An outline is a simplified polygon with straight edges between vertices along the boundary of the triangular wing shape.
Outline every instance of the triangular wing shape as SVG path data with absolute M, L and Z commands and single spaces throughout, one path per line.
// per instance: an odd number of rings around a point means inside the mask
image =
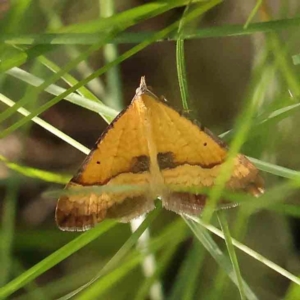
M 59 199 L 56 211 L 56 220 L 59 227 L 63 230 L 85 230 L 106 218 L 115 218 L 126 222 L 154 208 L 153 201 L 157 196 L 161 198 L 165 207 L 178 213 L 199 214 L 206 201 L 206 196 L 177 191 L 181 188 L 208 188 L 213 186 L 222 164 L 226 160 L 227 150 L 226 145 L 209 131 L 181 115 L 161 101 L 147 87 L 143 77 L 141 83 L 129 107 L 120 113 L 98 140 L 94 148 L 84 161 L 78 173 L 68 184 L 67 189 L 74 189 L 78 187 L 95 185 L 104 186 L 134 185 L 142 189 L 120 192 L 79 194 L 63 196 Z M 235 158 L 234 169 L 230 179 L 226 184 L 227 188 L 234 191 L 241 190 L 257 196 L 263 192 L 263 182 L 255 166 L 244 156 L 240 154 Z M 171 187 L 178 187 L 175 192 Z
M 135 185 L 143 187 L 143 191 L 137 191 L 96 194 L 94 193 L 86 194 L 83 190 L 81 194 L 67 195 L 62 196 L 58 201 L 56 212 L 56 221 L 60 229 L 71 231 L 80 231 L 88 229 L 105 218 L 117 218 L 124 221 L 128 221 L 154 208 L 153 201 L 153 197 L 149 194 L 148 187 L 150 180 L 149 168 L 150 164 L 147 136 L 145 133 L 145 119 L 146 109 L 140 98 L 135 97 L 129 107 L 120 113 L 108 127 L 96 143 L 94 147 L 84 161 L 79 171 L 71 180 L 66 188 L 69 189 L 81 188 L 86 186 L 121 185 Z
M 226 144 L 207 129 L 181 115 L 176 111 L 161 101 L 149 91 L 147 91 L 141 96 L 150 116 L 150 121 L 152 125 L 154 141 L 157 151 L 157 156 L 158 162 L 165 186 L 171 186 L 179 191 L 182 188 L 209 188 L 213 186 L 216 178 L 219 174 L 222 163 L 226 160 L 227 148 Z M 234 168 L 230 179 L 226 185 L 227 189 L 234 191 L 243 191 L 258 196 L 263 192 L 263 181 L 259 174 L 258 169 L 243 155 L 239 154 L 235 159 L 234 164 Z M 197 215 L 201 212 L 206 201 L 206 195 L 197 195 L 184 192 L 173 192 L 170 190 L 162 198 L 164 207 L 178 213 L 183 213 Z M 223 203 L 223 207 L 233 206 L 233 203 Z

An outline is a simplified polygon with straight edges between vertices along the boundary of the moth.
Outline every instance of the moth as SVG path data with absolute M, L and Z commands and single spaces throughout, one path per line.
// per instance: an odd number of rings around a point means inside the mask
M 56 223 L 60 229 L 68 231 L 83 231 L 88 229 L 107 218 L 113 218 L 123 222 L 127 222 L 155 208 L 154 201 L 157 197 L 161 199 L 163 206 L 167 209 L 180 214 L 199 215 L 206 203 L 207 195 L 179 190 L 183 187 L 189 189 L 211 188 L 214 184 L 222 165 L 226 159 L 228 150 L 226 144 L 207 129 L 193 122 L 180 114 L 158 98 L 147 86 L 143 76 L 140 85 L 130 105 L 118 115 L 102 134 L 76 174 L 67 185 L 66 189 L 71 191 L 82 187 L 93 186 L 112 187 L 111 192 L 95 193 L 96 192 L 67 194 L 59 198 L 56 209 Z M 238 154 L 234 159 L 234 165 L 232 173 L 226 184 L 226 189 L 233 191 L 240 191 L 258 196 L 264 192 L 263 181 L 257 168 L 242 154 Z M 113 187 L 131 185 L 141 188 L 132 190 L 114 191 Z

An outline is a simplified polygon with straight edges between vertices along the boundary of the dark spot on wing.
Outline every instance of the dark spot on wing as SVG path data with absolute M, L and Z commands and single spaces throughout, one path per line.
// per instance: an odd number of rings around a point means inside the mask
M 157 158 L 158 164 L 161 170 L 163 169 L 174 168 L 176 167 L 176 165 L 174 161 L 174 156 L 172 152 L 167 152 L 165 153 L 159 153 L 157 154 Z
M 147 171 L 149 171 L 150 162 L 150 158 L 149 157 L 145 155 L 140 155 L 142 156 L 137 156 L 132 158 L 131 163 L 131 165 L 130 172 L 135 173 L 139 173 Z

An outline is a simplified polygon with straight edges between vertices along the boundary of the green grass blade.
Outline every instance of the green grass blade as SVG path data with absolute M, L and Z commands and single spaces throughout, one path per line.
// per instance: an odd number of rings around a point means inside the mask
M 192 221 L 184 217 L 184 219 L 187 224 L 202 244 L 206 249 L 213 257 L 215 260 L 226 273 L 231 280 L 238 286 L 238 282 L 233 269 L 232 265 L 230 261 L 221 251 L 217 245 L 206 231 L 199 226 L 198 226 Z M 243 288 L 247 299 L 256 300 L 258 299 L 245 282 L 243 280 Z
M 259 160 L 254 158 L 248 157 L 249 160 L 253 163 L 261 170 L 268 173 L 282 177 L 297 180 L 299 180 L 300 176 L 300 171 L 293 170 L 283 167 L 273 164 Z
M 262 0 L 257 0 L 255 5 L 248 17 L 246 22 L 244 26 L 244 29 L 247 29 L 250 23 L 257 13 L 257 12 L 262 4 Z
M 235 250 L 232 244 L 231 235 L 229 229 L 228 223 L 225 216 L 223 211 L 221 211 L 217 213 L 219 222 L 222 230 L 224 234 L 226 244 L 229 255 L 237 281 L 237 286 L 239 290 L 241 300 L 247 299 L 245 297 L 243 283 L 243 278 L 242 278 Z
M 184 49 L 184 41 L 182 38 L 178 38 L 176 45 L 176 54 L 177 68 L 178 80 L 181 94 L 182 104 L 184 111 L 189 111 L 188 102 L 189 97 L 188 92 L 187 81 L 185 68 Z
M 3 286 L 8 280 L 11 274 L 12 266 L 12 257 L 13 259 L 12 252 L 14 235 L 15 219 L 16 210 L 17 202 L 17 198 L 19 187 L 18 180 L 14 180 L 10 179 L 7 185 L 6 189 L 6 193 L 3 202 L 3 214 L 1 227 L 2 235 L 1 233 L 0 256 L 0 262 L 1 266 L 0 273 L 0 286 Z
M 245 30 L 243 24 L 225 25 L 199 29 L 192 32 L 183 33 L 182 38 L 186 40 L 216 37 L 227 37 L 248 35 L 258 33 L 265 33 L 275 31 L 281 31 L 291 29 L 297 29 L 300 24 L 300 17 L 273 21 L 263 22 L 259 22 L 251 24 Z M 28 35 L 5 34 L 0 36 L 0 42 L 16 45 L 31 45 L 35 44 L 40 45 L 91 45 L 96 43 L 99 39 L 99 33 L 44 33 L 42 34 L 26 34 Z M 153 32 L 146 31 L 148 32 L 124 32 L 115 37 L 111 42 L 117 44 L 139 43 L 149 38 L 153 35 Z M 177 40 L 177 35 L 172 34 L 157 41 L 169 40 Z M 300 55 L 291 56 L 295 62 L 300 61 Z M 52 50 L 45 48 L 43 53 Z M 30 57 L 33 58 L 32 54 Z
M 83 60 L 84 60 L 94 52 L 109 41 L 111 39 L 111 35 L 110 33 L 107 37 L 100 39 L 100 41 L 82 53 L 76 58 L 73 60 L 69 62 L 57 73 L 56 73 L 46 80 L 39 86 L 33 90 L 27 95 L 20 100 L 19 99 L 18 103 L 11 108 L 8 109 L 4 112 L 0 114 L 0 123 L 9 118 L 12 114 L 16 112 L 19 107 L 24 106 L 24 104 L 29 103 L 30 103 L 30 100 L 34 98 L 51 84 L 55 82 L 60 79 L 63 75 L 71 70 L 78 64 Z
M 37 117 L 35 117 L 31 119 L 32 121 L 61 139 L 75 148 L 84 153 L 87 154 L 91 151 L 89 149 L 70 137 L 59 130 L 45 121 Z M 15 105 L 15 102 L 6 97 L 0 93 L 0 101 L 11 107 Z M 29 111 L 21 107 L 16 110 L 21 114 L 25 116 L 31 115 Z
M 120 111 L 123 107 L 122 86 L 120 74 L 120 70 L 118 64 L 109 70 L 106 75 L 107 81 L 107 103 L 111 103 L 112 107 Z M 100 17 L 105 18 L 112 17 L 115 13 L 114 0 L 99 0 L 100 12 Z M 118 50 L 116 44 L 108 44 L 103 47 L 103 54 L 105 63 L 109 63 L 115 60 L 118 56 Z
M 188 102 L 189 97 L 188 92 L 188 88 L 186 70 L 185 60 L 184 53 L 184 39 L 182 38 L 183 30 L 184 26 L 185 16 L 189 8 L 189 4 L 185 9 L 182 16 L 181 20 L 180 20 L 177 33 L 178 33 L 178 38 L 176 42 L 176 57 L 177 75 L 180 89 L 182 104 L 184 111 L 189 111 Z
M 38 45 L 25 50 L 20 51 L 16 52 L 12 52 L 9 56 L 3 59 L 2 55 L 1 54 L 0 69 L 0 73 L 4 72 L 14 67 L 19 66 L 23 64 L 29 60 L 31 60 L 39 56 L 51 51 L 57 47 L 58 46 L 48 45 L 50 44 L 46 45 Z
M 85 33 L 100 32 L 117 27 L 118 28 L 124 26 L 124 24 L 131 26 L 136 24 L 136 20 L 144 20 L 152 18 L 165 12 L 173 8 L 183 6 L 187 4 L 188 0 L 178 0 L 168 1 L 162 0 L 164 1 L 159 1 L 145 4 L 128 10 L 107 18 L 103 18 L 84 23 L 72 25 L 60 29 L 60 32 L 64 32 Z
M 101 283 L 97 282 L 98 279 L 111 270 L 117 267 L 120 262 L 128 253 L 143 233 L 150 225 L 155 218 L 157 217 L 161 210 L 161 206 L 160 206 L 150 213 L 149 213 L 144 221 L 135 232 L 133 232 L 129 239 L 125 243 L 118 251 L 101 270 L 94 278 L 84 285 L 78 289 L 62 298 L 61 300 L 69 299 L 78 293 L 86 289 L 82 294 L 77 297 L 79 299 L 94 299 L 98 297 L 98 293 L 102 290 L 101 287 Z
M 60 71 L 60 67 L 50 60 L 44 56 L 41 56 L 37 58 L 42 64 L 52 71 L 56 73 L 57 73 Z M 77 91 L 79 94 L 93 101 L 100 101 L 95 95 L 84 86 L 81 86 Z M 71 86 L 76 84 L 79 82 L 73 76 L 67 73 L 65 75 L 61 76 L 61 80 L 62 78 L 67 84 Z
M 297 284 L 300 285 L 300 278 L 297 277 L 275 263 L 243 244 L 232 238 L 232 244 L 239 249 L 248 255 L 259 261 L 271 269 Z M 199 224 L 223 239 L 225 239 L 223 232 L 211 225 L 204 223 L 201 219 L 192 217 L 189 216 L 188 218 Z
M 63 98 L 72 103 L 87 109 L 105 116 L 106 119 L 112 120 L 118 113 L 117 111 L 105 105 L 92 100 L 88 98 L 83 97 L 73 92 Z M 6 73 L 27 83 L 34 86 L 39 86 L 45 81 L 21 69 L 17 68 L 13 68 Z M 68 91 L 54 84 L 53 83 L 44 90 L 53 95 L 59 96 L 61 94 Z
M 117 224 L 112 221 L 105 221 L 94 228 L 82 234 L 78 237 L 52 254 L 48 256 L 43 260 L 31 268 L 26 271 L 3 287 L 0 288 L 0 299 L 7 297 L 28 283 L 60 262 L 80 249 L 97 238 L 111 228 Z
M 151 251 L 151 253 L 155 253 L 164 249 L 170 244 L 178 240 L 178 242 L 183 241 L 187 236 L 187 230 L 186 226 L 179 217 L 177 220 L 167 225 L 159 232 L 158 236 L 153 237 L 149 242 L 149 246 L 147 249 L 141 248 L 142 252 L 134 249 L 123 259 L 118 263 L 118 268 L 112 270 L 108 270 L 99 280 L 99 281 L 105 278 L 113 272 L 120 268 L 122 268 L 123 264 L 129 264 L 129 270 L 133 268 L 144 259 L 144 255 L 140 253 L 147 251 Z M 91 272 L 99 272 L 98 268 L 92 267 L 82 269 L 79 269 L 75 272 L 53 282 L 53 281 L 40 288 L 43 293 L 48 295 L 52 299 L 57 299 L 63 292 L 67 293 L 69 290 L 74 288 L 74 286 L 80 277 L 84 276 L 84 278 L 90 276 Z M 36 247 L 42 247 L 40 240 L 45 234 L 44 230 L 37 234 L 30 232 L 17 235 L 16 238 L 19 242 L 23 239 L 27 242 L 34 234 L 34 238 L 29 241 L 33 241 L 28 249 L 36 249 Z M 61 244 L 69 240 L 69 238 L 60 234 L 53 234 L 53 231 L 51 234 L 51 242 L 43 241 L 47 243 L 44 249 L 51 250 L 53 247 L 53 240 L 59 240 Z M 20 300 L 25 298 L 28 299 L 32 299 L 32 293 L 20 298 Z M 100 242 L 94 246 L 96 247 L 101 246 Z M 174 240 L 174 232 L 176 232 L 176 236 Z M 67 295 L 68 297 L 72 295 L 72 293 Z M 78 285 L 82 285 L 82 281 Z
M 10 134 L 20 127 L 26 124 L 29 120 L 43 112 L 60 101 L 71 93 L 75 91 L 82 86 L 93 79 L 101 75 L 107 71 L 112 67 L 118 64 L 140 51 L 148 46 L 157 40 L 166 36 L 178 27 L 179 22 L 177 21 L 172 24 L 159 32 L 153 35 L 152 38 L 147 40 L 127 51 L 116 59 L 110 63 L 101 68 L 77 84 L 70 88 L 65 92 L 51 100 L 47 103 L 41 106 L 29 115 L 21 120 L 15 123 L 11 126 L 0 133 L 0 138 L 2 138 L 9 134 Z M 214 0 L 204 4 L 199 8 L 190 13 L 186 17 L 186 21 L 190 21 L 199 15 L 199 10 L 203 13 L 220 3 L 220 0 Z M 109 39 L 102 42 L 105 44 L 109 42 Z M 53 82 L 48 81 L 47 84 L 51 84 Z M 44 88 L 48 86 L 45 84 Z
M 27 177 L 36 178 L 45 181 L 54 183 L 65 184 L 70 180 L 71 176 L 67 175 L 57 174 L 50 172 L 34 168 L 23 166 L 10 161 L 5 158 L 4 156 L 0 155 L 0 161 L 4 163 L 8 168 L 17 172 Z
M 18 0 L 20 1 L 13 2 L 12 1 L 11 6 L 8 14 L 2 19 L 0 23 L 1 33 L 4 32 L 13 32 L 18 31 L 22 20 L 26 13 L 29 7 L 32 2 L 32 0 Z

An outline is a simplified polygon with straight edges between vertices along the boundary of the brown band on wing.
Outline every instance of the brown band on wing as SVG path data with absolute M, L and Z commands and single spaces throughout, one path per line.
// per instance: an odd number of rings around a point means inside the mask
M 131 160 L 131 166 L 129 172 L 136 173 L 141 173 L 147 171 L 149 171 L 150 163 L 150 159 L 149 157 L 145 155 L 140 155 L 142 156 L 133 157 Z
M 89 229 L 93 227 L 98 223 L 104 219 L 106 215 L 107 208 L 103 207 L 101 208 L 97 205 L 89 206 L 89 202 L 85 201 L 81 202 L 71 201 L 69 200 L 68 196 L 62 196 L 59 200 L 56 210 L 55 216 L 56 222 L 58 226 L 61 230 L 68 231 L 84 231 Z
M 222 164 L 222 162 L 218 162 L 209 164 L 210 165 L 205 165 L 198 163 L 199 164 L 196 163 L 192 164 L 188 162 L 176 162 L 174 159 L 174 154 L 171 152 L 167 152 L 163 153 L 158 153 L 157 158 L 160 169 L 161 170 L 168 169 L 172 169 L 177 167 L 181 165 L 185 165 L 198 166 L 202 168 L 203 169 L 210 169 L 218 165 Z
M 145 196 L 130 197 L 126 198 L 120 203 L 115 203 L 111 205 L 107 203 L 101 203 L 98 201 L 93 201 L 91 206 L 88 196 L 80 202 L 76 201 L 71 201 L 68 196 L 61 197 L 57 206 L 55 217 L 58 226 L 61 230 L 68 231 L 84 231 L 93 227 L 98 223 L 107 218 L 117 219 L 121 222 L 128 222 L 137 217 L 154 209 L 155 207 L 152 199 L 148 198 L 146 194 Z
M 116 174 L 113 176 L 102 182 L 98 182 L 88 183 L 82 181 L 81 176 L 76 175 L 76 176 L 72 178 L 70 182 L 76 184 L 78 184 L 84 186 L 90 186 L 99 185 L 101 186 L 107 184 L 108 182 L 122 174 L 132 173 L 135 174 L 146 172 L 148 172 L 150 167 L 150 159 L 149 157 L 145 155 L 140 155 L 142 156 L 137 156 L 132 158 L 131 161 L 131 165 L 129 169 Z
M 164 153 L 158 153 L 157 155 L 157 159 L 159 166 L 159 167 L 161 170 L 165 169 L 174 168 L 178 165 L 174 162 L 174 154 L 171 152 L 166 152 Z
M 183 214 L 199 216 L 205 206 L 208 196 L 204 194 L 194 194 L 186 192 L 172 192 L 166 199 L 162 199 L 163 205 L 166 209 L 170 210 L 178 214 Z M 232 202 L 221 199 L 218 204 L 216 209 L 222 209 L 237 206 L 237 204 Z
M 145 195 L 142 196 L 133 197 L 129 197 L 127 198 L 121 203 L 116 203 L 110 207 L 107 211 L 106 218 L 118 219 L 118 221 L 123 222 L 128 222 L 133 219 L 138 217 L 139 216 L 152 210 L 155 208 L 153 201 L 154 200 L 149 198 Z
M 71 179 L 71 183 L 79 184 L 84 186 L 103 185 L 107 184 L 111 180 L 122 174 L 131 173 L 137 174 L 138 173 L 148 172 L 150 168 L 150 159 L 147 155 L 137 156 L 132 158 L 131 163 L 131 167 L 127 170 L 125 172 L 121 172 L 110 178 L 109 178 L 104 182 L 96 182 L 89 184 L 81 181 L 80 176 L 76 176 Z M 198 164 L 192 164 L 188 162 L 178 162 L 174 161 L 174 154 L 171 152 L 167 152 L 163 153 L 157 153 L 157 159 L 159 166 L 160 170 L 168 169 L 172 169 L 182 165 L 198 166 L 204 169 L 210 169 L 223 163 L 221 162 L 212 163 L 208 165 Z
M 189 193 L 183 192 L 172 192 L 168 197 L 164 199 L 162 199 L 163 205 L 166 209 L 173 211 L 179 214 L 199 215 L 205 205 L 207 196 L 205 195 L 197 195 Z

